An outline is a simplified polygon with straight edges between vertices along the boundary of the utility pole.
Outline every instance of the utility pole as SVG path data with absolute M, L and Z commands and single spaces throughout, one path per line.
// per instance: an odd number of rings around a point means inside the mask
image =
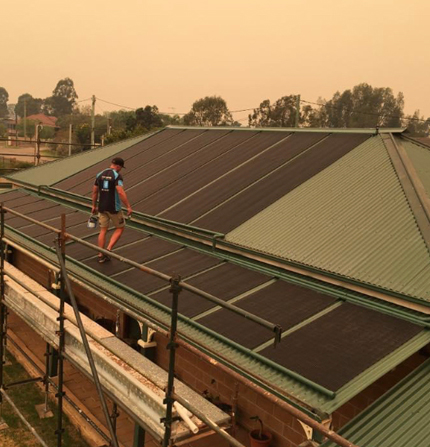
M 35 162 L 35 166 L 38 166 L 40 163 L 40 157 L 41 159 L 40 150 L 40 133 L 43 128 L 43 126 L 39 124 L 37 124 L 36 127 L 36 147 Z
M 27 114 L 26 99 L 24 99 L 24 139 L 25 141 L 27 136 L 26 134 L 27 128 L 27 124 L 26 120 Z
M 108 115 L 107 122 L 107 135 L 111 135 L 112 125 L 112 121 L 110 117 Z
M 296 110 L 295 127 L 297 128 L 299 127 L 299 123 L 300 109 L 301 96 L 299 95 L 297 95 L 296 98 Z
M 91 148 L 93 148 L 95 143 L 95 108 L 96 98 L 94 94 L 92 97 L 92 101 L 91 120 Z
M 71 156 L 72 142 L 73 125 L 74 124 L 69 124 L 69 145 L 68 152 L 69 156 Z

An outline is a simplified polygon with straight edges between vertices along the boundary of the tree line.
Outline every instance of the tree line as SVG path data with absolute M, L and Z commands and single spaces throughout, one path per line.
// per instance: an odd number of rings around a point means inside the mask
M 250 110 L 246 123 L 236 121 L 225 100 L 219 96 L 209 96 L 196 100 L 187 114 L 181 116 L 161 113 L 155 104 L 131 110 L 121 110 L 95 115 L 95 141 L 100 144 L 103 139 L 106 144 L 143 134 L 169 125 L 206 126 L 227 126 L 238 127 L 245 124 L 251 127 L 292 127 L 296 126 L 314 128 L 342 128 L 407 127 L 412 136 L 428 136 L 430 118 L 424 118 L 417 109 L 411 116 L 404 113 L 404 97 L 402 93 L 394 94 L 391 88 L 374 87 L 364 82 L 342 92 L 336 92 L 329 101 L 321 98 L 315 103 L 310 103 L 295 95 L 284 96 L 272 102 L 268 99 L 262 101 L 258 107 Z M 78 95 L 71 78 L 64 78 L 57 82 L 51 96 L 43 99 L 34 97 L 28 93 L 21 94 L 15 107 L 15 113 L 21 118 L 39 113 L 58 118 L 56 131 L 50 130 L 52 134 L 47 137 L 57 141 L 68 141 L 69 124 L 74 125 L 73 141 L 84 146 L 90 142 L 91 128 L 91 106 L 77 104 Z M 9 95 L 4 87 L 0 87 L 0 119 L 8 114 L 7 106 Z M 30 137 L 34 129 L 28 124 L 27 133 Z M 22 134 L 22 126 L 17 130 Z M 0 135 L 2 130 L 0 123 Z

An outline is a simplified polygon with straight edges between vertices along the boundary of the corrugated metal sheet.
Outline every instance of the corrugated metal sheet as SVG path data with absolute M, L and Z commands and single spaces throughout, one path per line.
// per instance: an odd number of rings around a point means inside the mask
M 292 260 L 363 282 L 425 300 L 430 302 L 430 256 L 380 136 L 374 136 L 357 148 L 227 235 L 228 241 L 287 259 Z
M 430 408 L 430 361 L 429 359 L 416 370 L 343 428 L 338 433 L 360 447 L 428 447 L 430 443 L 430 426 L 429 422 Z M 321 447 L 336 447 L 334 443 L 326 442 Z
M 428 197 L 430 198 L 430 149 L 411 142 L 404 139 L 403 138 L 402 143 L 419 176 L 422 183 L 426 191 Z

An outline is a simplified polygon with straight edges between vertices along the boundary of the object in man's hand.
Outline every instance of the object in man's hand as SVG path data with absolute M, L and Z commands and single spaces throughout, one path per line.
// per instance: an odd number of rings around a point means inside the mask
M 97 215 L 91 215 L 87 223 L 87 227 L 92 229 L 97 227 L 98 219 Z

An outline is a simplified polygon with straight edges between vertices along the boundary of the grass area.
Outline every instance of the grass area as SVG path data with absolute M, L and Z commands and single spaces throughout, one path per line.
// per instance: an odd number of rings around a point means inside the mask
M 49 446 L 57 445 L 57 437 L 55 433 L 57 426 L 57 407 L 50 401 L 49 406 L 54 414 L 54 418 L 44 419 L 40 419 L 34 406 L 44 403 L 44 395 L 35 383 L 31 383 L 14 387 L 8 390 L 8 394 L 14 403 L 43 440 Z M 4 420 L 10 427 L 0 432 L 0 446 L 5 447 L 35 447 L 40 445 L 36 439 L 14 411 L 7 401 L 3 398 L 2 411 L 2 415 Z M 77 430 L 70 422 L 65 414 L 63 417 L 63 426 L 65 430 L 63 437 L 63 447 L 89 447 Z M 7 359 L 11 361 L 11 365 L 5 367 L 5 384 L 27 379 L 30 377 L 21 365 L 9 354 Z
M 4 174 L 11 173 L 15 172 L 19 170 L 35 166 L 31 163 L 23 161 L 17 161 L 16 159 L 3 157 L 0 154 L 0 174 Z
M 41 156 L 48 157 L 53 159 L 60 158 L 64 158 L 64 156 L 58 154 L 56 151 L 48 149 L 48 150 L 40 150 Z

